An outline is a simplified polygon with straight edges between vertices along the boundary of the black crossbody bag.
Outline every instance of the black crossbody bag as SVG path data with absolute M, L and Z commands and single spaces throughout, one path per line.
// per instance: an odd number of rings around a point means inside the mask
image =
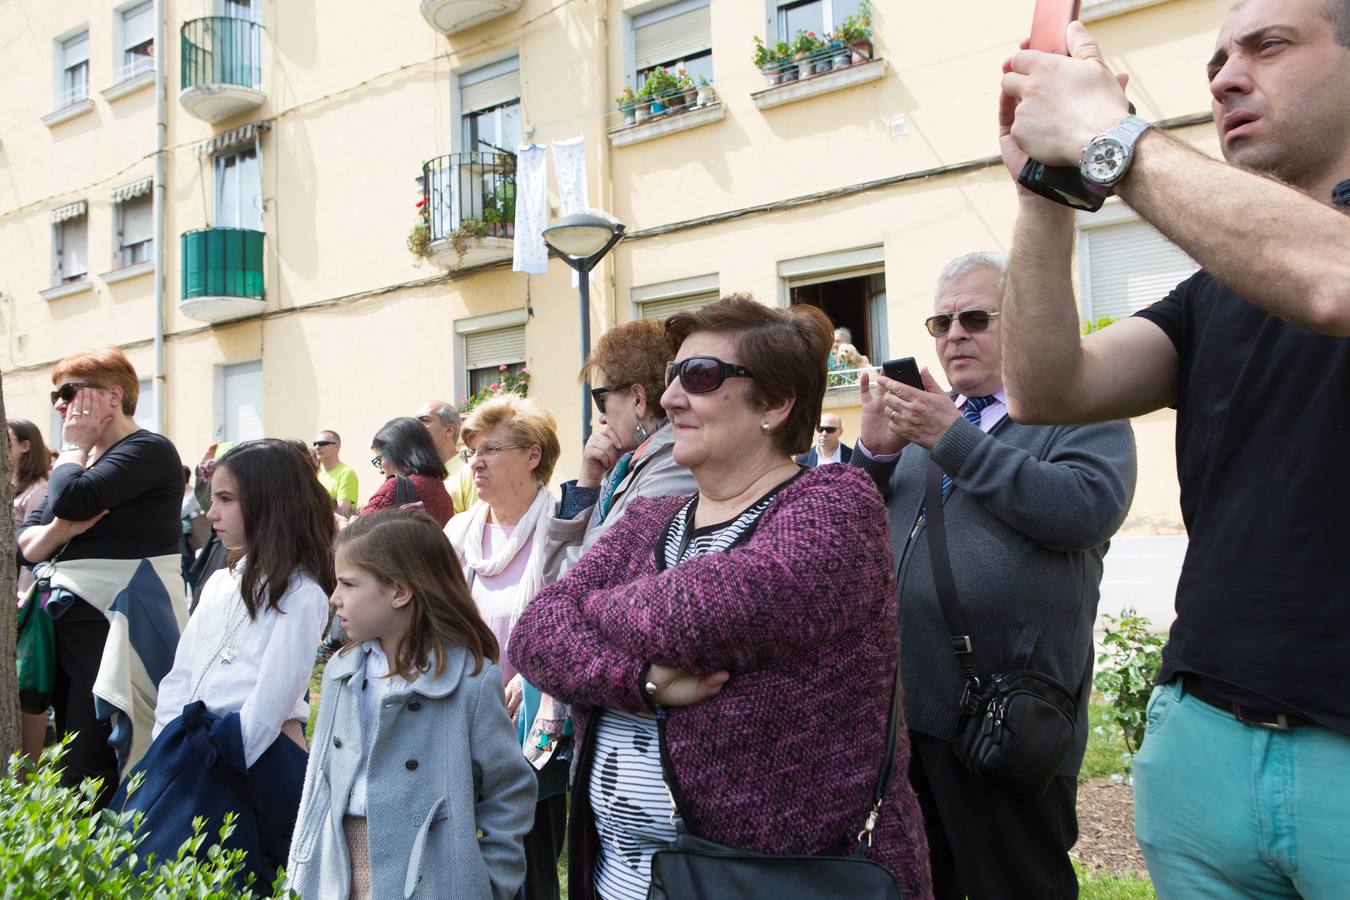
M 1075 695 L 1050 676 L 1026 667 L 1039 630 L 1030 629 L 1031 642 L 1021 641 L 1013 668 L 982 679 L 977 666 L 975 652 L 957 595 L 946 539 L 940 468 L 930 460 L 925 495 L 930 561 L 938 597 L 951 637 L 951 645 L 964 679 L 959 721 L 952 742 L 953 753 L 977 776 L 1025 798 L 1038 798 L 1045 793 L 1075 740 L 1076 705 Z
M 872 804 L 849 855 L 771 855 L 727 847 L 691 834 L 684 823 L 693 821 L 674 799 L 679 793 L 667 749 L 665 734 L 665 709 L 658 709 L 657 715 L 662 771 L 680 818 L 675 843 L 653 854 L 648 900 L 723 900 L 730 897 L 747 900 L 901 900 L 901 892 L 889 870 L 865 855 L 894 771 L 900 698 L 898 665 L 891 703 L 886 747 Z

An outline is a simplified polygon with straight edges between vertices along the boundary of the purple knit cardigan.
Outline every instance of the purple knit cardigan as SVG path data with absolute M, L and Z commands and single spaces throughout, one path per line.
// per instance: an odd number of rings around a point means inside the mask
M 635 500 L 624 515 L 563 579 L 539 593 L 522 614 L 509 640 L 509 658 L 532 684 L 572 705 L 578 748 L 599 710 L 649 711 L 638 682 L 645 665 L 654 662 L 700 672 L 728 670 L 732 676 L 718 696 L 686 708 L 669 708 L 666 729 L 670 758 L 695 834 L 737 848 L 775 854 L 843 852 L 864 825 L 880 767 L 898 648 L 896 592 L 885 508 L 871 480 L 858 468 L 836 465 L 808 470 L 781 491 L 762 515 L 751 538 L 726 553 L 705 554 L 663 571 L 655 564 L 658 545 L 682 497 Z M 929 863 L 920 809 L 907 777 L 910 751 L 904 720 L 900 722 L 894 774 L 868 854 L 894 873 L 907 899 L 931 897 Z M 593 860 L 586 859 L 584 900 L 592 896 Z

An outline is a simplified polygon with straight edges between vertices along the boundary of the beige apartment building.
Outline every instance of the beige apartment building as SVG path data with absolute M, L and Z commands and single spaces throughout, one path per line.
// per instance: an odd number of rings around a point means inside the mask
M 190 462 L 211 442 L 267 435 L 308 439 L 321 427 L 339 430 L 367 497 L 379 478 L 365 461 L 369 438 L 383 422 L 434 398 L 456 399 L 497 378 L 501 366 L 532 369 L 531 393 L 557 414 L 564 451 L 557 479 L 572 477 L 580 457 L 578 297 L 569 268 L 555 258 L 539 276 L 512 271 L 519 166 L 513 151 L 521 144 L 583 146 L 585 205 L 613 213 L 628 235 L 592 274 L 591 334 L 639 316 L 663 316 L 729 292 L 749 292 L 766 304 L 816 303 L 850 330 L 872 361 L 911 354 L 938 371 L 932 341 L 923 329 L 935 277 L 946 260 L 971 249 L 1008 249 L 1016 207 L 1012 183 L 995 159 L 999 66 L 1028 28 L 1033 0 L 946 5 L 874 0 L 871 53 L 831 53 L 772 80 L 751 62 L 753 38 L 788 39 L 799 29 L 830 33 L 858 10 L 858 0 L 393 0 L 379 3 L 179 0 L 17 0 L 0 6 L 0 65 L 6 96 L 0 110 L 0 356 L 8 413 L 56 426 L 47 403 L 50 364 L 74 348 L 120 344 L 144 377 L 139 420 L 171 437 Z M 1216 0 L 1087 0 L 1084 14 L 1114 68 L 1131 73 L 1130 93 L 1142 115 L 1209 153 L 1216 152 L 1203 69 L 1227 3 Z M 1194 264 L 1115 201 L 1082 223 L 1077 265 L 1084 320 L 1129 314 L 1190 273 Z M 1125 536 L 1179 534 L 1171 413 L 1139 419 L 1141 483 Z M 614 102 L 626 85 L 640 88 L 657 65 L 685 70 L 713 86 L 632 125 Z M 536 221 L 558 217 L 581 182 L 547 154 L 547 208 L 532 207 Z M 857 435 L 856 389 L 840 387 L 826 401 Z M 422 222 L 425 259 L 411 254 L 407 238 Z

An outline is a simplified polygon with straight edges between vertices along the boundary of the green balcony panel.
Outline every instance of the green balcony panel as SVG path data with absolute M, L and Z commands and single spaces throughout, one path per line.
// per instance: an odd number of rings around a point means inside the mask
M 232 228 L 213 228 L 187 232 L 182 235 L 182 308 L 185 314 L 203 321 L 214 322 L 258 313 L 264 311 L 264 232 Z

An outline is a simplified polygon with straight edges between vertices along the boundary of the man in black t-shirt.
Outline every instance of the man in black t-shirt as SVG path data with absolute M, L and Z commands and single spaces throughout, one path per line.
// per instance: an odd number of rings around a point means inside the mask
M 1350 882 L 1350 693 L 1341 660 L 1350 644 L 1350 555 L 1343 547 L 1350 492 L 1350 208 L 1336 204 L 1350 189 L 1350 0 L 1246 0 L 1228 12 L 1208 66 L 1213 111 L 1226 164 L 1204 157 L 1130 115 L 1125 92 L 1080 24 L 1069 27 L 1070 57 L 1021 51 L 1006 63 L 1000 119 L 1003 158 L 1015 175 L 1030 157 L 1052 166 L 1075 166 L 1087 190 L 1116 194 L 1204 267 L 1163 299 L 1133 317 L 1081 339 L 1070 273 L 1074 211 L 1019 188 L 1019 214 L 1004 305 L 1004 374 L 1011 414 L 1017 421 L 1047 423 L 1099 421 L 1175 406 L 1181 503 L 1190 541 L 1176 596 L 1176 616 L 1149 711 L 1147 737 L 1136 761 L 1136 832 L 1160 896 L 1342 896 Z

